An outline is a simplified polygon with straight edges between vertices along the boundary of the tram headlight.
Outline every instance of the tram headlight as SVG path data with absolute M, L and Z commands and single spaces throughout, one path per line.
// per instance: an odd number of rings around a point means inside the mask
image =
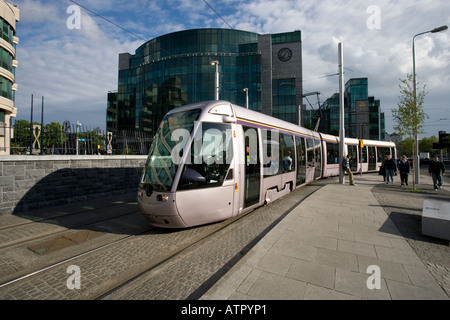
M 159 194 L 159 196 L 158 194 L 156 198 L 157 200 L 158 201 L 164 202 L 168 201 L 169 197 L 168 195 L 163 195 Z

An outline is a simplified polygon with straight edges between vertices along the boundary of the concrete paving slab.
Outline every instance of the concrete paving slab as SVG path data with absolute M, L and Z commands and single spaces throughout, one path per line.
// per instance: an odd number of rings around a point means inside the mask
M 227 299 L 310 300 L 347 300 L 435 299 L 449 299 L 443 288 L 439 285 L 370 190 L 381 183 L 379 175 L 365 175 L 359 178 L 356 187 L 334 183 L 325 186 L 306 199 L 287 216 L 284 221 L 276 226 L 237 264 L 220 280 L 205 293 L 201 299 Z

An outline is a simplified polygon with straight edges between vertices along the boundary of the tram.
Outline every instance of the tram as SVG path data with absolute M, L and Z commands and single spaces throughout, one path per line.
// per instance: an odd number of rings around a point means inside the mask
M 154 140 L 140 181 L 137 196 L 140 210 L 150 225 L 167 228 L 186 228 L 225 220 L 247 212 L 284 196 L 293 190 L 321 178 L 339 175 L 341 159 L 339 159 L 339 137 L 313 131 L 264 114 L 243 108 L 226 101 L 216 100 L 192 104 L 174 109 L 167 113 L 161 123 Z M 384 156 L 389 154 L 396 158 L 395 144 L 391 142 L 365 140 L 362 148 L 358 139 L 345 138 L 345 154 L 351 154 L 351 170 L 357 172 L 373 172 L 378 171 Z

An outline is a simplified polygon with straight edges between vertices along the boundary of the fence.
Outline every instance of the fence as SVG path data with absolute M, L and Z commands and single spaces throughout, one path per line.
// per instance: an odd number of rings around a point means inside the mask
M 18 120 L 13 127 L 2 127 L 4 134 L 0 137 L 3 139 L 10 139 L 10 143 L 3 143 L 5 153 L 10 148 L 9 154 L 14 155 L 39 154 L 68 155 L 147 155 L 149 151 L 153 138 L 149 133 L 128 131 L 108 132 L 97 129 L 90 129 L 78 124 L 71 124 L 67 121 L 62 124 L 58 123 L 52 123 L 44 126 L 43 131 L 40 124 L 35 124 L 31 127 L 28 121 Z

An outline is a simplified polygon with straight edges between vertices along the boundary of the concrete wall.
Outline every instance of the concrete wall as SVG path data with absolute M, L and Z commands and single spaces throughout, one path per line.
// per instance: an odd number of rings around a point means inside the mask
M 147 156 L 0 156 L 0 214 L 8 214 L 28 211 L 55 205 L 59 205 L 127 192 L 136 190 Z

